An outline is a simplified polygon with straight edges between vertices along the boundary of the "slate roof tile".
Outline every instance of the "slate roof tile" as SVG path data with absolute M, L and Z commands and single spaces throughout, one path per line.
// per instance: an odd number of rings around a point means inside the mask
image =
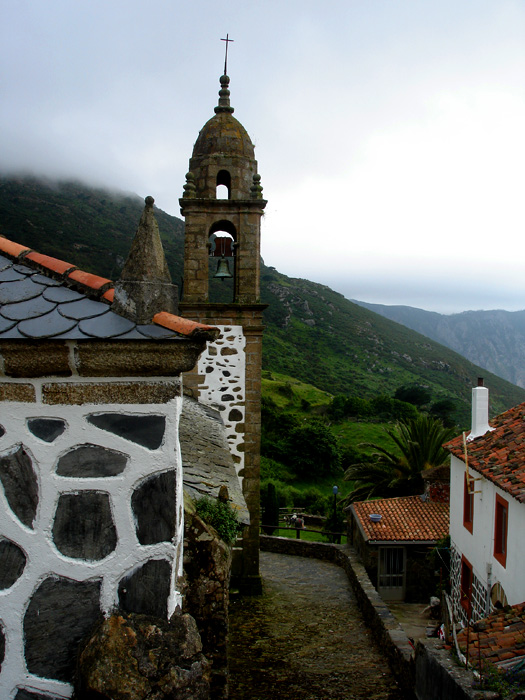
M 501 414 L 489 422 L 493 430 L 467 443 L 468 467 L 478 472 L 520 502 L 525 502 L 525 402 Z M 461 461 L 465 461 L 463 442 L 462 436 L 458 436 L 443 446 Z
M 401 542 L 434 542 L 446 536 L 449 531 L 449 503 L 423 500 L 421 496 L 408 496 L 395 498 L 358 502 L 351 505 L 350 509 L 358 522 L 366 540 L 371 543 L 384 541 Z M 382 515 L 377 523 L 369 518 L 374 514 Z
M 48 277 L 42 274 L 32 274 L 32 278 L 33 282 L 43 285 L 47 287 L 55 287 L 61 285 L 61 281 Z
M 4 305 L 1 310 L 1 315 L 8 319 L 21 321 L 27 319 L 38 317 L 48 313 L 56 308 L 56 303 L 49 302 L 41 296 L 16 303 L 8 304 Z
M 5 269 L 5 268 L 0 271 L 0 282 L 8 282 L 19 281 L 25 279 L 25 275 L 15 270 L 14 267 L 12 267 Z
M 24 277 L 18 280 L 6 282 L 0 284 L 0 304 L 5 304 L 16 303 L 30 299 L 36 298 L 42 294 L 43 288 L 42 286 L 34 283 L 30 277 Z
M 78 320 L 97 317 L 110 311 L 107 304 L 83 297 L 80 299 L 67 303 L 61 304 L 59 311 L 61 314 L 67 318 Z
M 18 329 L 23 336 L 36 339 L 49 338 L 59 335 L 73 329 L 77 321 L 73 321 L 62 316 L 56 309 L 44 315 L 22 321 L 18 323 Z
M 59 287 L 45 289 L 42 293 L 43 297 L 49 301 L 53 301 L 59 303 L 65 303 L 85 299 L 86 296 L 72 289 L 62 286 Z
M 79 326 L 80 331 L 88 336 L 95 338 L 111 338 L 120 336 L 134 329 L 136 325 L 134 322 L 129 320 L 110 311 L 106 314 L 93 318 L 87 318 L 80 321 Z

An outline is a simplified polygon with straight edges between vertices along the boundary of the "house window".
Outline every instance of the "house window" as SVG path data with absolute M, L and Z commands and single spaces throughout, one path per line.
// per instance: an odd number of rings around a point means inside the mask
M 494 539 L 494 556 L 499 563 L 503 566 L 506 567 L 507 547 L 508 521 L 508 502 L 496 493 L 495 514 Z
M 472 566 L 468 560 L 462 555 L 461 564 L 460 598 L 461 605 L 465 610 L 470 617 L 471 609 L 473 574 Z
M 474 507 L 474 492 L 473 494 L 474 483 L 472 479 L 468 479 L 465 473 L 464 484 L 463 520 L 463 525 L 472 535 L 473 531 Z

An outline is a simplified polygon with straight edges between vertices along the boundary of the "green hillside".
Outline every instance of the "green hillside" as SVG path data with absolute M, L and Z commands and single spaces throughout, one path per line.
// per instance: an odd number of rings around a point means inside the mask
M 491 413 L 496 413 L 525 400 L 525 391 L 474 365 L 453 351 L 405 327 L 357 305 L 325 286 L 301 279 L 292 279 L 263 264 L 261 279 L 261 300 L 270 305 L 265 313 L 266 329 L 263 344 L 263 364 L 265 370 L 286 375 L 332 395 L 341 394 L 370 398 L 382 394 L 392 396 L 401 385 L 422 384 L 429 387 L 433 401 L 447 397 L 454 399 L 458 407 L 457 419 L 468 426 L 470 407 L 470 394 L 478 376 L 484 376 L 491 393 Z M 28 179 L 3 177 L 0 181 L 0 234 L 48 254 L 65 259 L 88 271 L 116 279 L 123 265 L 143 207 L 143 199 L 135 195 L 111 192 L 71 182 L 59 184 Z M 183 222 L 157 209 L 156 213 L 173 281 L 180 284 L 182 272 Z

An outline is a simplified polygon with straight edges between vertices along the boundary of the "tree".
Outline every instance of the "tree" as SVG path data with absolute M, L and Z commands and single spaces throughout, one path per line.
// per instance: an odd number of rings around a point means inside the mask
M 445 398 L 432 404 L 429 411 L 432 415 L 441 420 L 446 427 L 452 427 L 455 423 L 453 415 L 456 409 L 456 405 L 455 401 L 449 398 Z
M 405 385 L 398 388 L 395 393 L 394 398 L 402 401 L 407 402 L 419 407 L 429 403 L 431 399 L 431 393 L 428 387 L 416 384 Z
M 391 450 L 372 443 L 365 443 L 361 447 L 371 447 L 375 450 L 367 460 L 352 465 L 345 471 L 344 480 L 357 482 L 357 486 L 347 498 L 351 501 L 365 500 L 375 497 L 387 497 L 418 494 L 423 492 L 423 480 L 421 473 L 427 469 L 445 464 L 449 458 L 449 453 L 441 446 L 454 435 L 453 429 L 444 427 L 441 421 L 425 414 L 421 414 L 414 418 L 398 422 L 395 427 L 385 431 L 395 445 Z
M 303 478 L 334 473 L 340 468 L 340 455 L 337 439 L 328 426 L 322 421 L 318 419 L 311 419 L 292 429 L 287 438 L 288 453 L 285 457 L 285 463 L 290 466 L 297 475 Z

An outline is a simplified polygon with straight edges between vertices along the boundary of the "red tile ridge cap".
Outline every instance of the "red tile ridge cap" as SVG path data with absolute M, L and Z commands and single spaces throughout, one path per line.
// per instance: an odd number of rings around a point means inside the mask
M 164 327 L 177 332 L 183 335 L 190 336 L 204 332 L 209 332 L 209 334 L 216 338 L 220 334 L 220 330 L 216 327 L 194 321 L 163 311 L 158 313 L 153 317 L 152 322 Z
M 32 250 L 27 247 L 12 241 L 0 234 L 0 252 L 4 253 L 10 256 L 10 257 L 17 258 L 24 253 L 30 252 Z
M 67 279 L 75 282 L 93 290 L 102 290 L 106 291 L 111 287 L 113 287 L 113 282 L 110 280 L 84 271 L 74 267 L 74 270 L 67 275 Z
M 36 251 L 31 251 L 23 256 L 23 260 L 29 260 L 38 266 L 46 269 L 59 275 L 63 275 L 76 269 L 75 265 L 53 257 L 35 252 Z
M 61 278 L 65 283 L 70 282 L 84 293 L 97 293 L 105 302 L 112 303 L 113 297 L 110 293 L 114 284 L 111 280 L 81 270 L 71 263 L 46 255 L 37 252 L 30 248 L 9 240 L 0 234 L 0 252 L 16 259 L 21 263 L 27 262 L 44 273 L 50 273 Z

